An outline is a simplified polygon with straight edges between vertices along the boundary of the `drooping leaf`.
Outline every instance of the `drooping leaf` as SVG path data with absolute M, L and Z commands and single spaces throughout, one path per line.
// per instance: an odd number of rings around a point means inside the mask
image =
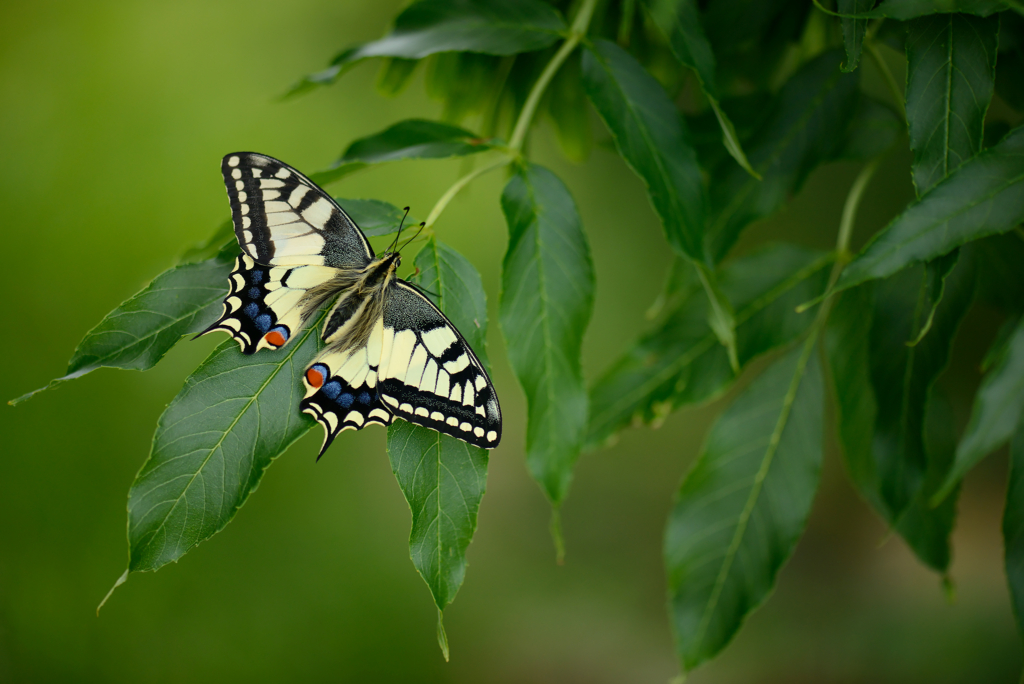
M 1012 229 L 1024 219 L 1024 127 L 1017 127 L 997 145 L 980 153 L 963 164 L 883 229 L 844 270 L 836 286 L 838 291 L 872 279 L 886 277 L 910 265 L 938 257 L 967 242 Z
M 491 149 L 491 143 L 481 139 L 471 132 L 457 126 L 428 120 L 411 119 L 399 122 L 379 133 L 359 139 L 350 144 L 343 155 L 329 168 L 310 175 L 311 180 L 321 185 L 336 181 L 353 172 L 372 164 L 407 159 L 440 159 L 473 154 Z
M 735 635 L 745 617 L 765 600 L 773 588 L 778 571 L 788 559 L 804 529 L 819 480 L 823 445 L 823 389 L 818 358 L 813 347 L 803 344 L 776 361 L 729 406 L 712 427 L 696 463 L 684 479 L 671 512 L 665 538 L 665 553 L 670 595 L 670 613 L 678 654 L 686 671 L 717 654 Z
M 590 391 L 591 412 L 586 447 L 593 448 L 606 442 L 621 430 L 637 422 L 656 423 L 673 410 L 709 400 L 727 388 L 735 378 L 723 348 L 716 343 L 716 338 L 707 321 L 708 301 L 703 297 L 690 296 L 666 312 L 661 323 L 643 336 L 599 378 Z M 813 313 L 796 313 L 796 306 L 824 289 L 831 256 L 789 245 L 776 245 L 758 251 L 726 265 L 721 272 L 721 288 L 737 308 L 737 345 L 740 365 L 744 366 L 753 359 L 792 340 L 804 331 L 813 319 Z
M 326 70 L 309 75 L 293 87 L 287 95 L 292 95 L 333 82 L 348 65 L 370 57 L 397 57 L 407 59 L 419 59 L 436 53 L 460 51 L 499 55 L 507 55 L 543 49 L 555 43 L 566 28 L 564 20 L 554 8 L 539 0 L 423 0 L 410 5 L 396 17 L 393 30 L 386 37 L 340 52 Z
M 525 392 L 528 404 L 527 467 L 555 506 L 567 495 L 573 468 L 583 442 L 587 421 L 587 399 L 580 362 L 582 340 L 593 306 L 594 272 L 588 243 L 573 199 L 562 182 L 546 168 L 531 164 L 518 172 L 505 187 L 501 202 L 509 229 L 509 246 L 503 264 L 500 308 L 502 329 L 506 341 L 510 363 Z
M 682 117 L 658 82 L 629 54 L 608 40 L 596 40 L 592 48 L 584 51 L 582 61 L 584 89 L 611 133 L 619 153 L 645 183 L 651 203 L 660 218 L 668 241 L 677 252 L 697 262 L 705 261 L 703 241 L 705 218 L 705 197 L 699 166 Z
M 152 571 L 178 559 L 196 545 L 214 535 L 229 522 L 257 486 L 270 463 L 316 423 L 298 411 L 303 392 L 301 375 L 321 346 L 318 332 L 322 314 L 280 353 L 263 352 L 248 356 L 241 354 L 235 341 L 226 339 L 189 378 L 159 419 L 151 453 L 130 488 L 128 504 L 129 572 Z
M 227 280 L 236 249 L 223 251 L 219 256 L 201 262 L 176 266 L 160 274 L 146 287 L 113 310 L 82 339 L 69 362 L 66 375 L 52 381 L 45 387 L 28 393 L 9 402 L 13 406 L 44 390 L 102 367 L 142 370 L 150 369 L 185 335 L 203 330 L 215 320 L 221 311 L 221 303 L 227 290 Z
M 1011 598 L 1011 603 L 1020 634 L 1024 639 L 1024 421 L 1020 421 L 1011 444 L 1009 478 L 1002 528 L 1004 541 L 1005 567 Z
M 994 88 L 996 53 L 999 18 L 995 16 L 986 19 L 960 14 L 938 14 L 910 21 L 906 46 L 907 60 L 906 110 L 911 148 L 914 153 L 913 178 L 919 196 L 926 193 L 954 169 L 981 150 L 985 118 Z
M 673 54 L 680 63 L 695 71 L 703 93 L 707 98 L 721 130 L 722 143 L 730 155 L 749 173 L 756 176 L 744 152 L 735 128 L 720 104 L 715 70 L 716 66 L 714 54 L 701 26 L 696 0 L 644 0 L 654 21 L 667 39 Z
M 393 471 L 410 507 L 412 522 L 409 544 L 412 562 L 428 586 L 438 609 L 443 610 L 454 598 L 465 577 L 466 552 L 476 527 L 478 509 L 485 489 L 488 459 L 487 451 L 429 429 L 398 420 L 388 428 L 388 453 Z M 475 268 L 459 253 L 431 237 L 414 262 L 421 272 L 415 279 L 462 333 L 481 361 L 486 366 L 486 302 L 481 279 Z
M 840 439 L 851 476 L 861 493 L 892 526 L 920 492 L 929 461 L 924 440 L 925 410 L 930 388 L 948 362 L 953 340 L 973 297 L 973 274 L 969 264 L 959 263 L 947 280 L 944 295 L 938 303 L 930 330 L 914 347 L 907 344 L 916 337 L 931 305 L 934 291 L 922 266 L 877 283 L 873 298 L 865 294 L 843 299 L 830 316 L 829 356 L 838 396 Z
M 802 67 L 781 90 L 763 125 L 745 147 L 752 166 L 764 178 L 760 182 L 738 167 L 727 170 L 710 185 L 711 222 L 708 235 L 708 249 L 714 260 L 722 260 L 747 225 L 776 211 L 792 192 L 797 191 L 808 175 L 817 165 L 838 155 L 845 141 L 845 133 L 857 101 L 856 75 L 840 73 L 841 51 L 834 50 L 822 54 Z
M 843 72 L 851 72 L 855 70 L 859 62 L 863 46 L 863 41 L 867 26 L 867 19 L 861 19 L 842 17 L 841 22 L 844 42 L 847 58 L 842 67 Z M 859 14 L 872 8 L 875 0 L 838 0 L 837 7 L 840 14 Z
M 983 458 L 1006 442 L 1014 432 L 1024 412 L 1024 319 L 1022 319 L 997 356 L 999 360 L 985 375 L 976 395 L 971 417 L 963 437 L 958 446 L 954 465 L 933 502 L 937 503 Z

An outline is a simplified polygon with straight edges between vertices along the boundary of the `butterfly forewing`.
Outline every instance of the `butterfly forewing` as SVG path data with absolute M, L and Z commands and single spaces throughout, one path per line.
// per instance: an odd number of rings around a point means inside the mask
M 485 370 L 462 336 L 433 303 L 409 283 L 399 280 L 390 286 L 383 315 L 384 335 L 378 382 L 382 399 L 388 410 L 409 421 L 455 437 L 479 447 L 491 449 L 497 446 L 501 437 L 501 415 L 496 393 Z
M 239 152 L 226 155 L 222 162 L 222 171 L 230 201 L 236 237 L 244 252 L 258 263 L 277 266 L 294 265 L 318 265 L 339 268 L 362 268 L 374 257 L 373 252 L 368 242 L 356 225 L 331 197 L 297 170 L 271 157 L 254 153 Z

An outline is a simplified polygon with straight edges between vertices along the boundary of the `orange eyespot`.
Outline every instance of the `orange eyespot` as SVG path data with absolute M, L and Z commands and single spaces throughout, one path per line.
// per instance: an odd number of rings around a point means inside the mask
M 320 388 L 324 382 L 324 376 L 315 368 L 309 368 L 306 373 L 306 380 L 311 387 Z
M 282 334 L 278 331 L 274 330 L 266 334 L 265 338 L 267 342 L 275 347 L 280 347 L 285 344 L 286 340 Z

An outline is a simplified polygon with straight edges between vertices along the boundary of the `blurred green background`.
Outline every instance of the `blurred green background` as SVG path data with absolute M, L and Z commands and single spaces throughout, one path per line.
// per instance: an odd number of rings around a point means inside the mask
M 225 531 L 158 573 L 132 576 L 97 617 L 94 608 L 125 567 L 126 491 L 147 454 L 156 419 L 190 372 L 220 339 L 183 343 L 150 373 L 101 370 L 0 414 L 0 682 L 360 681 L 385 682 L 666 682 L 678 672 L 666 615 L 660 541 L 673 492 L 721 403 L 671 416 L 660 430 L 631 430 L 614 448 L 584 456 L 563 515 L 568 558 L 558 567 L 548 533 L 549 506 L 523 466 L 524 401 L 504 359 L 494 313 L 506 232 L 497 199 L 504 178 L 496 172 L 456 199 L 436 227 L 439 236 L 469 257 L 482 273 L 492 312 L 491 355 L 506 417 L 505 441 L 494 453 L 465 585 L 445 616 L 453 660 L 445 664 L 435 641 L 435 608 L 408 558 L 409 512 L 387 464 L 383 429 L 345 434 L 319 464 L 314 461 L 321 437 L 315 429 L 273 465 L 260 488 Z M 308 172 L 324 167 L 352 140 L 404 118 L 438 116 L 440 107 L 423 95 L 422 75 L 396 100 L 375 93 L 376 64 L 359 65 L 336 85 L 291 102 L 274 101 L 300 75 L 319 68 L 342 46 L 381 35 L 399 2 L 229 1 L 158 3 L 106 0 L 84 3 L 44 1 L 0 5 L 0 182 L 8 333 L 0 337 L 0 398 L 13 398 L 60 375 L 84 331 L 228 216 L 218 161 L 229 150 L 254 150 L 277 156 Z M 688 682 L 1016 682 L 1021 658 L 1003 575 L 999 530 L 1006 456 L 989 459 L 967 479 L 955 541 L 956 601 L 949 603 L 936 576 L 923 568 L 856 497 L 831 446 L 810 526 L 772 597 L 717 660 L 689 676 Z M 545 123 L 534 139 L 532 153 L 564 178 L 578 201 L 592 243 L 598 276 L 596 311 L 586 340 L 584 366 L 592 379 L 625 347 L 659 289 L 669 255 L 639 180 L 613 154 L 597 148 L 584 166 L 564 162 Z M 779 234 L 826 249 L 833 243 L 843 199 L 857 168 L 837 163 L 817 171 L 785 212 L 748 230 L 739 251 Z M 338 196 L 381 198 L 423 216 L 464 167 L 455 161 L 390 164 L 348 178 L 330 189 Z M 981 308 L 968 318 L 944 382 L 963 422 L 995 315 Z M 906 152 L 892 154 L 869 190 L 858 229 L 861 238 L 880 227 L 912 196 Z M 886 97 L 866 64 L 867 87 Z

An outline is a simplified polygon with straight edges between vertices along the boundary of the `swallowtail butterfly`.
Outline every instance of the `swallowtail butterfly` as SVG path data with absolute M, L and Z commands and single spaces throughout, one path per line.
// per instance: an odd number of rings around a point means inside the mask
M 321 333 L 326 347 L 302 375 L 306 392 L 300 406 L 326 429 L 321 455 L 342 430 L 390 424 L 396 416 L 489 450 L 497 446 L 501 437 L 501 415 L 497 395 L 485 369 L 457 329 L 416 286 L 396 277 L 401 255 L 390 250 L 377 257 L 363 233 L 341 207 L 318 186 L 294 168 L 263 154 L 239 152 L 225 156 L 222 163 L 236 237 L 242 250 L 229 277 L 229 287 L 221 317 L 204 332 L 226 331 L 239 343 L 244 354 L 285 347 L 322 305 L 335 298 Z

